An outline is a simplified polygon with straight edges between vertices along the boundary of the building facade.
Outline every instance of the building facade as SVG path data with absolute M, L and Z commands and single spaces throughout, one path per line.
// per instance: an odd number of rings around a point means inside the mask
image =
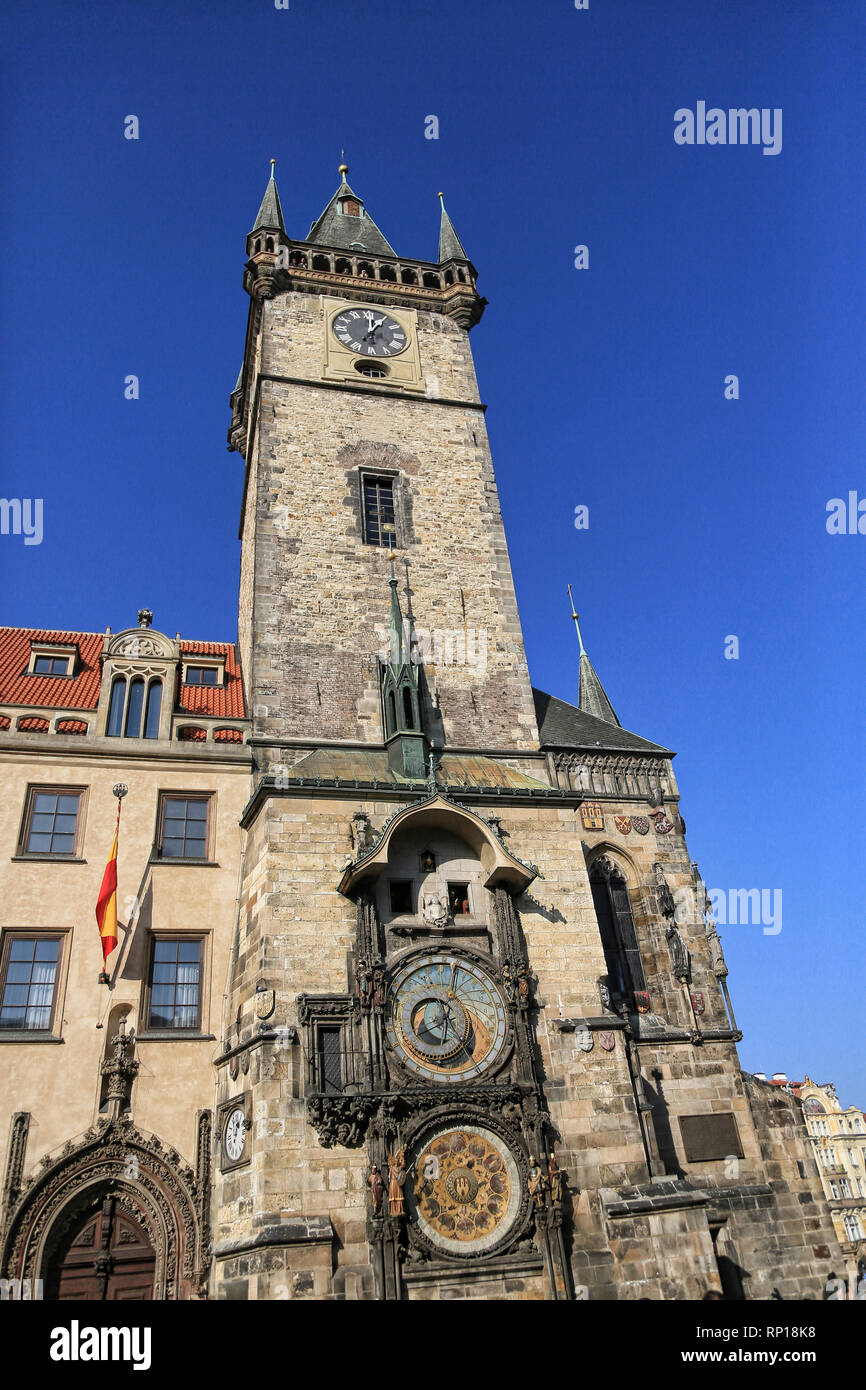
M 578 705 L 532 688 L 469 335 L 484 313 L 475 270 L 442 203 L 438 256 L 429 262 L 397 255 L 340 169 L 340 187 L 303 240 L 288 236 L 273 175 L 247 243 L 248 329 L 228 440 L 244 462 L 237 662 L 246 696 L 232 719 L 189 696 L 184 644 L 158 638 L 178 690 L 151 715 L 147 673 L 124 741 L 135 671 L 115 698 L 115 639 L 106 638 L 94 717 L 36 698 L 7 700 L 3 756 L 21 763 L 6 836 L 19 852 L 38 766 L 60 752 L 60 714 L 86 722 L 79 761 L 45 773 L 58 793 L 85 785 L 105 748 L 97 839 L 111 838 L 109 782 L 128 781 L 142 884 L 153 883 L 148 917 L 141 905 L 107 989 L 136 1037 L 111 1020 L 114 1053 L 100 1062 L 88 1019 L 107 990 L 82 973 L 63 1013 L 68 1109 L 48 1114 L 39 1089 L 3 1081 L 9 1130 L 3 1272 L 57 1280 L 78 1220 L 116 1259 L 101 1202 L 121 1203 L 144 1245 L 155 1243 L 141 1183 L 121 1171 L 133 1132 L 186 1189 L 191 1216 L 181 1245 L 195 1273 L 150 1284 L 151 1294 L 229 1299 L 574 1299 L 698 1298 L 712 1286 L 735 1298 L 816 1297 L 839 1249 L 794 1098 L 772 1095 L 740 1070 L 724 957 L 700 874 L 687 853 L 671 750 L 624 730 L 580 640 Z M 209 1020 L 155 1030 L 146 1010 L 158 983 L 150 938 L 203 932 L 203 905 L 209 938 Z M 91 968 L 95 878 L 73 906 L 57 867 L 16 852 L 6 867 L 20 894 L 3 936 L 35 941 L 64 907 Z M 214 798 L 222 828 L 208 862 L 154 863 L 162 825 L 190 821 L 159 806 L 173 792 Z M 63 1173 L 81 1146 L 115 1155 L 110 1172 L 96 1156 L 86 1199 L 65 1217 Z M 37 1028 L 12 1028 L 4 1046 L 25 1076 Z M 102 1067 L 117 1094 L 103 1112 Z
M 798 1093 L 837 1238 L 846 1256 L 849 1273 L 866 1265 L 866 1117 L 854 1104 L 843 1110 L 834 1086 L 831 1082 L 819 1085 L 806 1076 Z

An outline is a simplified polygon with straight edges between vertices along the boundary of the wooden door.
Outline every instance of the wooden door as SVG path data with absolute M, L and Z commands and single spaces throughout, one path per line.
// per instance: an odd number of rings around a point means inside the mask
M 66 1301 L 150 1300 L 153 1296 L 155 1253 L 141 1225 L 111 1197 L 107 1197 L 99 1207 L 80 1217 L 67 1234 L 56 1254 L 46 1281 L 46 1297 Z

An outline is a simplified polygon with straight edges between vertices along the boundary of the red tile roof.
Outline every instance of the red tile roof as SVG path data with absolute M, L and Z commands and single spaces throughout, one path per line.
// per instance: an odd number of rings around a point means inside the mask
M 88 725 L 86 721 L 73 719 L 62 719 L 57 722 L 56 731 L 58 734 L 79 735 L 86 735 L 88 731 Z
M 25 706 L 33 708 L 95 710 L 98 704 L 101 676 L 100 657 L 104 643 L 104 634 L 0 627 L 0 704 Z M 180 658 L 205 657 L 223 657 L 225 661 L 225 686 L 177 685 L 177 709 L 210 717 L 244 719 L 245 711 L 242 676 L 234 643 L 180 641 Z M 27 675 L 31 646 L 33 642 L 78 647 L 74 677 L 69 678 Z
M 103 634 L 52 631 L 21 628 L 0 628 L 0 704 L 47 708 L 96 709 L 98 702 L 101 671 L 99 659 L 104 639 Z M 35 642 L 77 647 L 76 673 L 72 678 L 29 675 L 27 671 L 30 659 L 31 644 Z
M 245 717 L 243 686 L 240 667 L 234 645 L 227 643 L 187 642 L 182 640 L 180 644 L 181 657 L 187 660 L 191 657 L 225 657 L 225 687 L 178 684 L 178 707 L 187 712 L 204 714 L 210 716 L 241 719 Z
M 38 732 L 43 733 L 49 731 L 49 719 L 32 717 L 20 717 L 17 721 L 17 730 L 24 732 Z

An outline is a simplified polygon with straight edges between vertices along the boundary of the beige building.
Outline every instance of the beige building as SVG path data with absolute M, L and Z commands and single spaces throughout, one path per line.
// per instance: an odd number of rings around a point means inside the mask
M 238 821 L 250 787 L 243 686 L 234 645 L 171 640 L 150 627 L 150 613 L 141 612 L 139 626 L 113 635 L 0 628 L 0 762 L 4 794 L 0 802 L 0 1088 L 6 1137 L 3 1212 L 10 1276 L 43 1280 L 46 1297 L 87 1297 L 194 1296 L 206 1286 L 212 1057 L 222 1030 L 226 973 L 235 918 L 241 837 Z M 119 834 L 118 877 L 119 944 L 106 962 L 108 983 L 101 983 L 102 951 L 94 910 L 114 831 L 117 784 L 125 785 Z
M 850 1273 L 866 1261 L 866 1119 L 863 1112 L 853 1105 L 843 1110 L 833 1083 L 818 1084 L 806 1077 L 799 1090 L 799 1096 L 836 1234 L 845 1254 Z

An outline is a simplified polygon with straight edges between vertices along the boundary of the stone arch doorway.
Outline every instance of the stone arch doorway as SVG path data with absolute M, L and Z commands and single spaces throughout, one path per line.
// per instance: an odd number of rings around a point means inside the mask
M 45 1297 L 62 1301 L 121 1301 L 153 1299 L 157 1260 L 155 1251 L 142 1222 L 122 1206 L 115 1195 L 108 1194 L 101 1198 L 94 1196 L 63 1223 L 65 1229 L 46 1253 Z

